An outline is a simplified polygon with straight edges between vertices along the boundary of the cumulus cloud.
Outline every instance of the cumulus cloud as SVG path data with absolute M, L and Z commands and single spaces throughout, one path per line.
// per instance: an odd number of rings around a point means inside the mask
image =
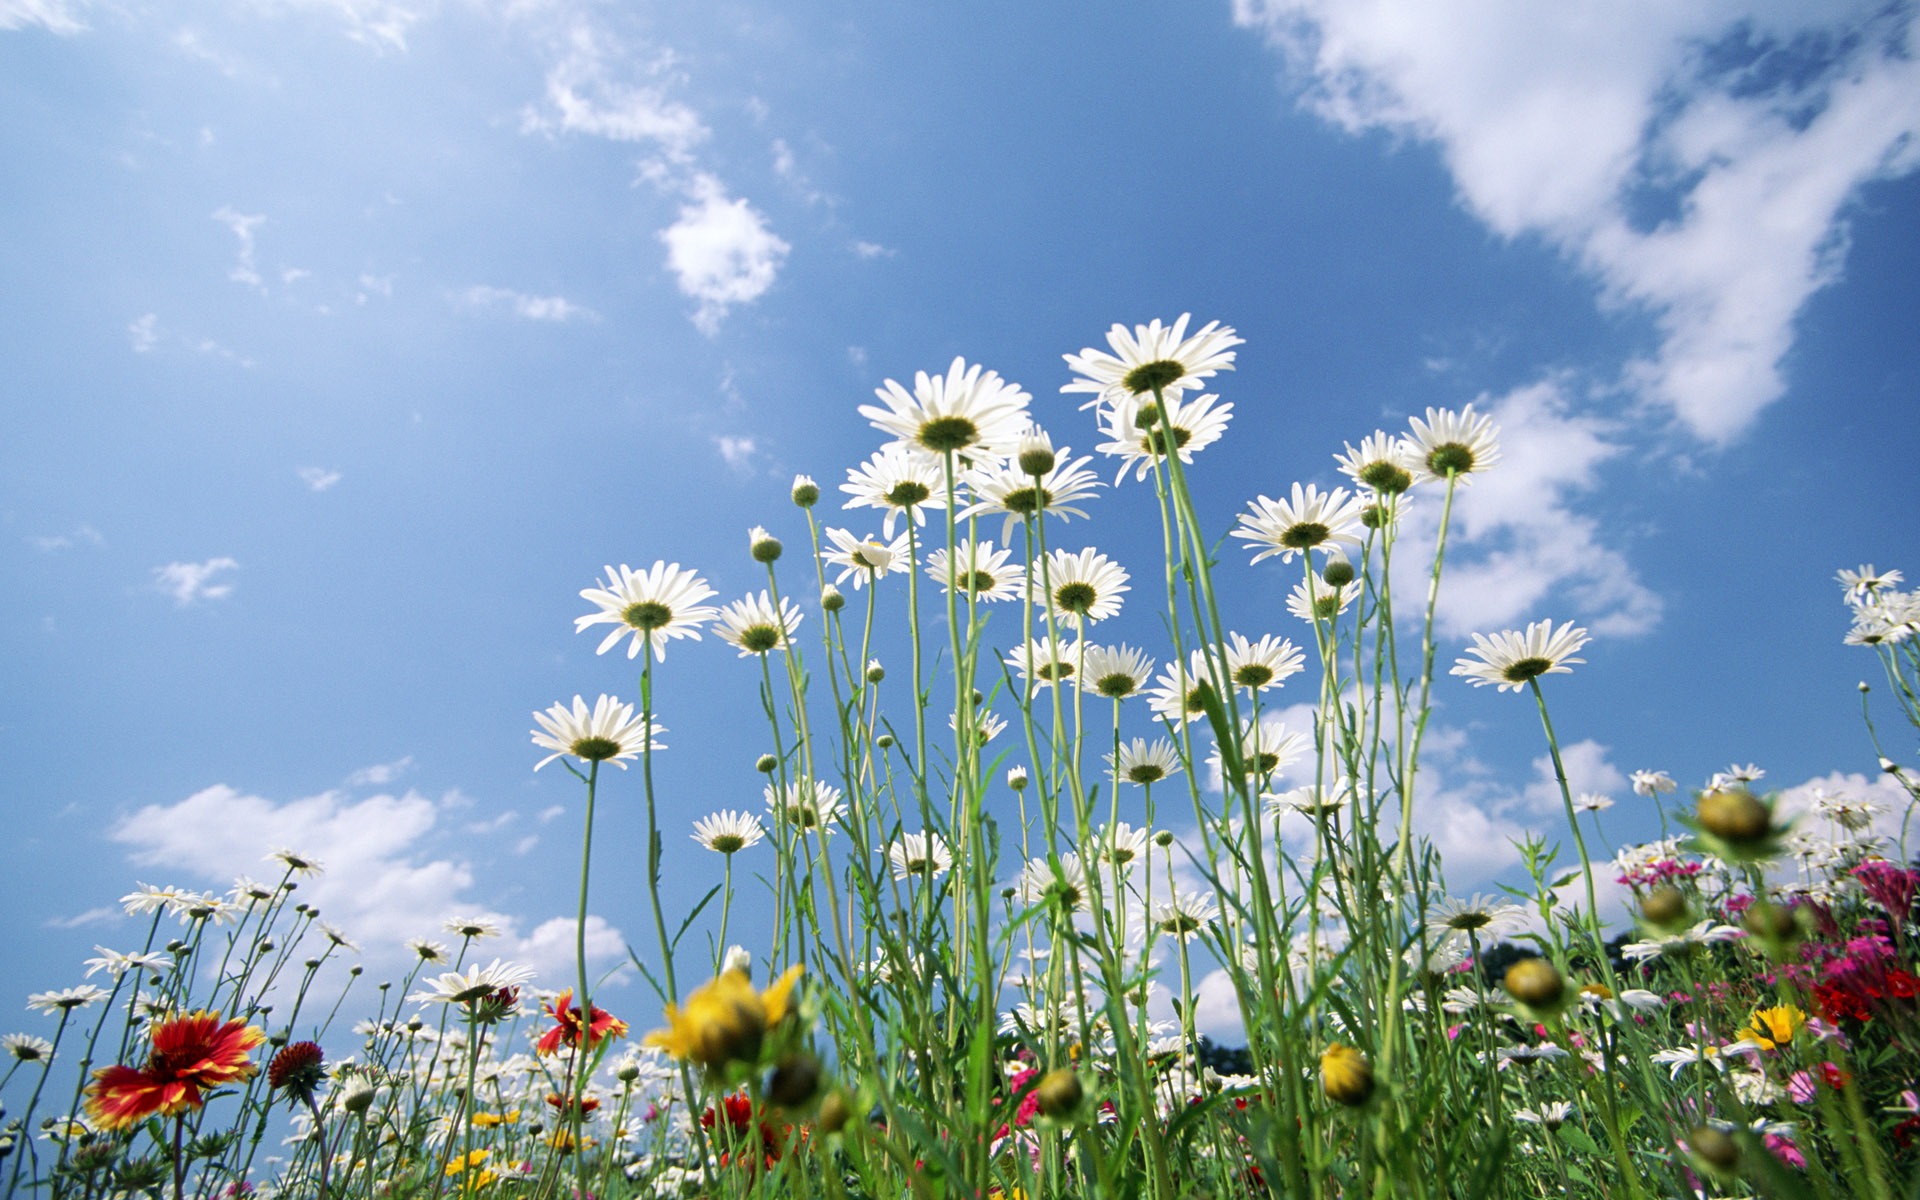
M 1595 277 L 1604 303 L 1648 313 L 1659 327 L 1658 348 L 1625 366 L 1623 380 L 1643 402 L 1663 408 L 1701 438 L 1721 442 L 1738 434 L 1785 389 L 1780 366 L 1792 343 L 1793 321 L 1809 297 L 1838 278 L 1846 246 L 1846 207 L 1863 184 L 1910 172 L 1920 160 L 1920 63 L 1913 10 L 1862 0 L 1802 6 L 1736 0 L 1707 4 L 1427 0 L 1234 0 L 1235 22 L 1259 31 L 1285 55 L 1309 108 L 1347 131 L 1383 130 L 1436 144 L 1466 207 L 1502 237 L 1539 236 Z
M 754 438 L 720 435 L 713 439 L 722 458 L 729 467 L 737 471 L 746 470 L 756 452 L 756 444 Z
M 692 148 L 708 135 L 696 111 L 667 97 L 667 87 L 676 80 L 673 55 L 662 51 L 644 59 L 628 53 L 606 33 L 581 24 L 570 32 L 566 53 L 545 76 L 545 105 L 529 107 L 523 114 L 523 128 L 529 132 L 575 133 L 652 146 L 671 162 L 686 161 Z M 643 80 L 618 79 L 619 67 L 636 68 Z
M 501 287 L 476 285 L 457 294 L 457 299 L 466 306 L 478 309 L 502 309 L 524 319 L 537 321 L 562 322 L 577 319 L 597 320 L 597 315 L 592 310 L 560 296 L 536 296 Z
M 153 568 L 154 584 L 158 590 L 172 596 L 177 606 L 184 607 L 207 600 L 224 598 L 233 592 L 233 584 L 229 582 L 213 583 L 213 579 L 223 572 L 239 569 L 237 561 L 229 557 L 217 557 L 198 563 L 176 562 Z
M 76 6 L 64 0 L 0 0 L 0 31 L 38 26 L 56 34 L 71 35 L 84 31 L 86 27 L 75 14 Z
M 574 917 L 555 917 L 540 924 L 527 936 L 516 939 L 509 957 L 535 969 L 545 981 L 570 981 L 576 973 L 576 931 L 580 925 Z M 598 915 L 589 914 L 585 927 L 587 956 L 591 980 L 626 958 L 626 940 L 620 930 Z M 555 987 L 566 984 L 554 982 Z
M 383 786 L 394 781 L 412 767 L 414 759 L 409 755 L 387 763 L 376 764 L 358 769 L 349 774 L 346 780 L 347 786 Z
M 298 477 L 314 492 L 323 492 L 335 486 L 343 477 L 340 472 L 317 467 L 302 467 L 297 470 Z
M 28 542 L 41 552 L 51 553 L 80 546 L 98 546 L 104 544 L 104 537 L 89 524 L 82 524 L 69 533 L 54 535 L 29 537 Z
M 754 301 L 770 289 L 791 247 L 768 228 L 764 216 L 744 199 L 730 197 L 721 181 L 706 172 L 697 172 L 688 186 L 689 201 L 680 208 L 677 220 L 658 235 L 667 248 L 667 265 L 676 277 L 681 292 L 700 302 L 693 321 L 703 332 L 712 335 L 731 306 Z
M 262 287 L 262 279 L 257 266 L 256 231 L 266 220 L 265 215 L 240 213 L 228 206 L 224 206 L 212 214 L 212 219 L 228 226 L 238 241 L 237 260 L 227 275 L 230 280 L 258 289 Z

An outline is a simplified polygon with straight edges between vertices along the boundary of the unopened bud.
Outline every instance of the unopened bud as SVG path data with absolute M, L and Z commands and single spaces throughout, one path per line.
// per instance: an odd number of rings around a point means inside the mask
M 1070 1116 L 1078 1109 L 1084 1098 L 1084 1089 L 1077 1074 L 1069 1068 L 1058 1068 L 1042 1077 L 1035 1088 L 1034 1094 L 1039 1110 L 1043 1115 L 1056 1119 L 1063 1119 Z
M 1320 1068 L 1323 1091 L 1329 1099 L 1346 1106 L 1358 1106 L 1364 1104 L 1371 1095 L 1374 1085 L 1372 1069 L 1366 1057 L 1356 1048 L 1336 1042 L 1321 1057 Z
M 1017 792 L 1023 791 L 1029 784 L 1029 775 L 1025 766 L 1014 766 L 1008 770 L 1006 777 L 1007 785 L 1013 790 Z
M 1322 580 L 1331 587 L 1338 588 L 1352 582 L 1355 577 L 1355 571 L 1350 561 L 1342 555 L 1328 557 L 1322 571 Z
M 810 476 L 798 475 L 794 479 L 791 495 L 793 501 L 798 507 L 811 508 L 817 501 L 820 494 L 818 486 Z
M 1770 832 L 1772 821 L 1771 809 L 1746 789 L 1724 789 L 1706 793 L 1700 797 L 1697 808 L 1698 821 L 1703 830 L 1734 846 L 1746 845 L 1764 840 Z
M 823 611 L 830 613 L 838 612 L 846 605 L 845 595 L 836 587 L 828 584 L 822 591 L 821 604 Z
M 1519 1003 L 1535 1009 L 1551 1009 L 1560 1005 L 1565 993 L 1565 983 L 1557 969 L 1546 958 L 1534 957 L 1515 962 L 1506 971 L 1503 980 L 1506 990 Z
M 774 1104 L 787 1108 L 800 1108 L 813 1099 L 819 1088 L 822 1073 L 820 1061 L 812 1054 L 802 1053 L 787 1059 L 778 1064 L 768 1079 L 766 1095 Z
M 868 662 L 865 672 L 865 678 L 869 684 L 879 684 L 885 677 L 885 670 L 879 660 L 873 659 Z
M 773 774 L 779 765 L 778 759 L 772 753 L 764 753 L 757 758 L 755 766 L 757 771 L 764 774 Z
M 767 532 L 764 528 L 755 526 L 749 532 L 750 555 L 757 563 L 770 564 L 780 559 L 783 548 L 781 542 Z
M 1676 927 L 1687 923 L 1686 919 L 1689 915 L 1689 906 L 1685 895 L 1677 888 L 1669 884 L 1662 884 L 1650 890 L 1641 902 L 1641 915 L 1649 924 L 1663 929 Z

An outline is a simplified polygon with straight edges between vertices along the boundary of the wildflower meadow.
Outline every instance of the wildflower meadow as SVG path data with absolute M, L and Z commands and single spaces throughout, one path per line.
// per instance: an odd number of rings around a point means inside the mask
M 142 883 L 121 901 L 146 936 L 87 963 L 84 981 L 28 995 L 28 1024 L 5 1034 L 3 1190 L 19 1197 L 1154 1197 L 1906 1197 L 1920 1192 L 1920 989 L 1908 817 L 1837 793 L 1791 817 L 1743 766 L 1688 786 L 1651 767 L 1632 786 L 1661 816 L 1660 840 L 1615 848 L 1606 835 L 1608 799 L 1569 786 L 1553 701 L 1591 636 L 1553 613 L 1449 645 L 1435 634 L 1455 498 L 1504 464 L 1500 429 L 1469 404 L 1325 448 L 1348 483 L 1334 488 L 1253 478 L 1237 511 L 1211 511 L 1192 487 L 1233 417 L 1234 329 L 1180 319 L 1126 328 L 1065 358 L 1065 418 L 1040 427 L 1029 392 L 977 363 L 886 383 L 859 409 L 877 436 L 873 456 L 823 483 L 802 475 L 730 553 L 760 564 L 764 586 L 721 598 L 694 565 L 612 563 L 554 615 L 632 671 L 621 694 L 571 695 L 532 715 L 530 768 L 572 773 L 582 793 L 576 971 L 553 979 L 489 952 L 490 922 L 458 919 L 415 943 L 403 977 L 374 979 L 298 890 L 325 867 L 291 846 L 227 895 Z M 1553 761 L 1564 823 L 1519 847 L 1526 872 L 1495 894 L 1460 895 L 1416 819 L 1428 794 L 1422 745 L 1442 690 L 1492 686 Z M 1920 726 L 1920 602 L 1893 569 L 1841 570 L 1834 632 L 1884 669 L 1863 695 L 1859 756 L 1920 800 L 1920 779 L 1897 761 Z M 644 894 L 652 919 L 628 961 L 665 1010 L 658 1024 L 619 1009 L 586 953 L 588 906 L 608 888 Z M 672 732 L 679 695 L 655 672 L 670 656 L 733 654 L 748 665 L 705 686 L 735 688 L 740 720 L 728 745 L 686 745 Z M 758 763 L 765 804 L 708 809 L 655 788 L 655 757 L 682 753 Z M 1221 600 L 1268 558 L 1298 575 L 1289 600 L 1256 630 L 1223 623 Z M 1227 978 L 1245 1045 L 1203 1039 L 1195 1016 L 1201 977 Z M 646 813 L 646 842 L 613 855 L 594 839 L 596 808 L 615 798 Z M 1104 522 L 1160 530 L 1160 561 L 1123 564 L 1096 549 Z M 722 856 L 725 882 L 689 906 L 672 876 L 691 853 Z M 1138 647 L 1101 636 L 1122 607 L 1154 613 L 1163 639 Z M 1603 920 L 1602 889 L 1630 894 L 1626 917 Z

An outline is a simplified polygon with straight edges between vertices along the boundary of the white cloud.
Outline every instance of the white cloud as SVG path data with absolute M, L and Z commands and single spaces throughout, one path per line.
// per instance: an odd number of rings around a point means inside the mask
M 666 85 L 675 80 L 672 54 L 663 51 L 639 63 L 606 34 L 581 24 L 571 31 L 568 54 L 546 74 L 546 107 L 529 107 L 523 115 L 523 128 L 532 132 L 579 133 L 618 141 L 653 144 L 671 162 L 686 162 L 692 148 L 708 135 L 696 111 L 666 97 Z M 636 65 L 648 82 L 630 82 L 616 79 L 611 64 Z
M 226 205 L 212 214 L 212 218 L 228 226 L 238 240 L 238 251 L 236 263 L 227 276 L 230 280 L 256 288 L 262 288 L 262 278 L 257 268 L 255 231 L 266 221 L 266 216 L 242 214 Z
M 657 235 L 667 248 L 667 264 L 676 276 L 681 292 L 701 302 L 693 321 L 703 332 L 712 335 L 731 306 L 756 300 L 772 286 L 791 246 L 768 229 L 764 217 L 744 199 L 729 198 L 721 181 L 706 172 L 696 172 L 688 186 L 690 201 L 681 207 L 676 221 Z
M 344 476 L 338 471 L 316 467 L 301 467 L 297 472 L 300 479 L 314 492 L 323 492 L 335 486 Z
M 346 780 L 347 786 L 383 786 L 392 782 L 412 767 L 414 759 L 409 755 L 388 763 L 376 764 L 358 769 L 349 774 Z
M 1504 237 L 1539 236 L 1565 253 L 1601 283 L 1603 302 L 1646 312 L 1659 326 L 1659 347 L 1622 373 L 1642 401 L 1668 409 L 1699 437 L 1722 442 L 1740 432 L 1785 389 L 1779 366 L 1791 345 L 1793 320 L 1811 295 L 1838 278 L 1846 243 L 1845 208 L 1863 184 L 1920 166 L 1920 68 L 1914 12 L 1864 0 L 1815 5 L 1750 0 L 1695 4 L 1577 0 L 1550 5 L 1511 0 L 1234 0 L 1235 22 L 1259 30 L 1285 54 L 1310 108 L 1350 132 L 1379 129 L 1437 144 L 1466 208 Z
M 70 917 L 50 918 L 45 925 L 50 928 L 69 929 L 114 923 L 123 916 L 122 910 L 113 906 L 102 906 L 86 910 Z
M 206 600 L 223 598 L 233 591 L 233 583 L 211 583 L 212 578 L 222 572 L 238 569 L 239 564 L 232 557 L 217 557 L 200 563 L 173 562 L 153 569 L 155 586 L 161 591 L 171 595 L 178 606 L 184 607 Z
M 549 986 L 564 987 L 577 973 L 576 946 L 577 918 L 555 917 L 540 924 L 527 936 L 518 940 L 507 957 L 534 968 Z M 589 914 L 586 921 L 586 951 L 592 983 L 612 964 L 626 959 L 626 940 L 619 929 L 598 915 Z
M 38 550 L 50 553 L 83 545 L 96 546 L 104 544 L 104 537 L 90 525 L 82 524 L 68 534 L 29 537 L 28 542 Z
M 1452 637 L 1510 627 L 1551 614 L 1538 610 L 1550 600 L 1564 608 L 1560 619 L 1577 618 L 1598 636 L 1632 636 L 1654 628 L 1662 612 L 1661 598 L 1641 583 L 1622 550 L 1603 541 L 1601 521 L 1573 510 L 1575 497 L 1597 489 L 1599 465 L 1623 451 L 1605 421 L 1573 414 L 1560 382 L 1550 380 L 1523 387 L 1491 403 L 1484 395 L 1474 403 L 1498 425 L 1501 462 L 1457 491 L 1437 615 L 1440 631 Z M 1429 491 L 1405 522 L 1409 544 L 1431 545 L 1440 512 L 1435 492 Z M 1397 559 L 1396 583 L 1403 595 L 1425 596 L 1424 576 L 1431 564 L 1404 554 Z
M 135 353 L 148 353 L 154 348 L 158 341 L 157 313 L 146 313 L 129 324 L 128 331 L 131 347 Z
M 1561 747 L 1561 759 L 1567 775 L 1569 791 L 1576 800 L 1582 793 L 1598 793 L 1618 800 L 1627 791 L 1628 779 L 1609 759 L 1607 747 L 1590 738 Z M 1543 754 L 1532 761 L 1536 778 L 1524 789 L 1528 805 L 1535 813 L 1564 815 L 1564 800 L 1554 773 L 1551 754 Z
M 504 288 L 477 284 L 457 294 L 459 301 L 467 306 L 480 309 L 504 308 L 521 318 L 537 321 L 563 322 L 575 319 L 598 320 L 597 314 L 585 307 L 560 296 L 535 296 Z
M 63 0 L 0 0 L 0 30 L 20 29 L 32 25 L 37 25 L 57 34 L 70 35 L 84 31 L 86 27 L 74 14 L 75 6 Z
M 393 294 L 394 275 L 377 276 L 363 272 L 358 278 L 360 290 L 355 297 L 356 304 L 365 305 L 371 295 L 378 295 L 384 298 L 391 298 Z
M 753 438 L 721 435 L 714 438 L 714 442 L 721 456 L 728 466 L 736 471 L 745 470 L 756 452 L 756 444 Z
M 387 0 L 260 0 L 264 7 L 275 7 L 298 12 L 311 11 L 335 17 L 342 23 L 349 38 L 379 51 L 406 51 L 406 33 L 422 17 L 414 5 Z
M 852 246 L 853 251 L 857 257 L 869 260 L 880 257 L 892 257 L 896 251 L 882 244 L 863 240 L 856 240 Z

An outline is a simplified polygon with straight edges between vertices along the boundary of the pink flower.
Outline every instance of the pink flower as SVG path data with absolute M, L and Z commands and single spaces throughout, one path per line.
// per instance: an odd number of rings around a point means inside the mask
M 1766 1148 L 1785 1165 L 1798 1169 L 1804 1169 L 1806 1165 L 1805 1157 L 1798 1151 L 1793 1142 L 1783 1135 L 1768 1133 L 1763 1138 Z
M 1812 1103 L 1817 1093 L 1817 1086 L 1812 1076 L 1807 1070 L 1796 1071 L 1789 1077 L 1787 1085 L 1788 1096 L 1796 1103 L 1803 1104 Z

